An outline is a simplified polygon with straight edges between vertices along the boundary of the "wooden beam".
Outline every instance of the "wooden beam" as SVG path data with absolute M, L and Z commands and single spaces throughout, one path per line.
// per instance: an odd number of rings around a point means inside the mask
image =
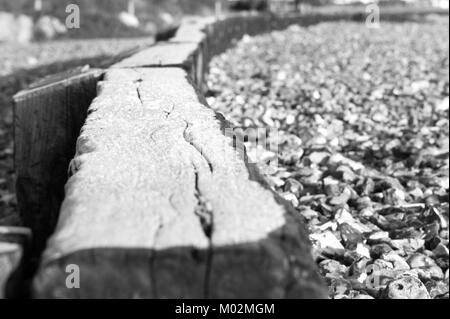
M 67 192 L 56 231 L 49 242 L 39 271 L 34 283 L 34 296 L 40 298 L 299 298 L 325 298 L 326 294 L 312 259 L 306 232 L 295 220 L 295 214 L 271 190 L 267 189 L 252 165 L 246 162 L 244 154 L 233 147 L 233 138 L 225 134 L 227 125 L 223 117 L 206 107 L 190 82 L 188 73 L 180 68 L 164 68 L 142 69 L 113 69 L 105 75 L 99 95 L 89 109 L 89 115 L 77 143 L 77 152 L 71 167 L 72 175 L 66 187 Z M 68 289 L 65 284 L 67 265 L 77 265 L 80 271 L 80 289 Z
M 17 176 L 16 188 L 20 214 L 25 225 L 32 229 L 34 236 L 32 252 L 35 260 L 44 247 L 46 240 L 53 230 L 57 220 L 60 206 L 64 197 L 64 186 L 67 180 L 67 168 L 74 154 L 75 142 L 86 117 L 87 108 L 96 94 L 96 84 L 102 73 L 100 70 L 90 70 L 79 69 L 47 78 L 34 85 L 31 89 L 20 92 L 14 97 L 15 103 L 15 119 L 14 123 L 15 141 L 15 165 Z

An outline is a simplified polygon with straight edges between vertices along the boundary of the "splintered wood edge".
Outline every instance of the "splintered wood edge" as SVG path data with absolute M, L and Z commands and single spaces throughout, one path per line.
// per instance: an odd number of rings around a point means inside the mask
M 286 205 L 270 190 L 261 184 L 261 178 L 233 147 L 232 139 L 223 133 L 224 119 L 201 102 L 185 71 L 178 68 L 155 68 L 151 69 L 113 69 L 108 72 L 100 86 L 100 93 L 91 106 L 88 117 L 77 144 L 77 154 L 71 165 L 73 174 L 68 183 L 58 226 L 47 247 L 39 273 L 35 279 L 34 292 L 36 297 L 215 298 L 243 298 L 247 297 L 276 298 L 325 298 L 326 294 L 313 262 L 306 232 Z M 82 279 L 81 289 L 68 290 L 65 285 L 66 267 L 69 263 L 79 265 Z

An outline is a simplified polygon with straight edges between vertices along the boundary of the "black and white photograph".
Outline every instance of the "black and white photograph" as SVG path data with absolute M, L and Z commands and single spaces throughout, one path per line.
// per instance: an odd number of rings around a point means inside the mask
M 318 299 L 337 305 L 344 300 L 449 300 L 449 0 L 0 0 L 0 300 L 0 311 L 10 300 L 51 299 L 144 299 L 159 318 L 288 318 L 287 312 Z

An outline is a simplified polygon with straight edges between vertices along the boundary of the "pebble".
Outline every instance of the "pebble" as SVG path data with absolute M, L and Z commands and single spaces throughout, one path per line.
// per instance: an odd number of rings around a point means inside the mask
M 391 281 L 383 291 L 382 296 L 387 299 L 431 299 L 430 295 L 427 290 L 424 284 L 418 279 L 412 276 L 404 276 L 400 278 L 392 281 Z
M 449 248 L 442 244 L 438 244 L 436 248 L 433 250 L 433 254 L 437 257 L 443 257 L 448 259 L 449 257 Z
M 394 252 L 390 252 L 384 255 L 383 254 L 382 259 L 386 261 L 391 262 L 395 271 L 406 271 L 411 269 L 410 265 L 406 262 L 404 258 L 401 257 Z
M 323 276 L 326 277 L 329 275 L 333 277 L 337 277 L 342 276 L 347 272 L 348 269 L 349 268 L 335 260 L 329 259 L 328 259 L 319 263 L 319 268 Z
M 370 254 L 372 258 L 377 259 L 386 254 L 392 251 L 392 250 L 391 246 L 385 243 L 380 243 L 382 244 L 377 244 L 372 246 L 370 250 Z
M 343 256 L 345 252 L 345 248 L 332 232 L 328 231 L 320 234 L 314 234 L 310 235 L 311 240 L 315 243 L 315 246 L 323 253 L 329 256 L 337 257 L 339 256 Z

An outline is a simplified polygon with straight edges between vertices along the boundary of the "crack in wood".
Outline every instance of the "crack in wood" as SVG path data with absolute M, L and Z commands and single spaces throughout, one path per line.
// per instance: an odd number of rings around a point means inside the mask
M 199 170 L 193 162 L 192 164 L 194 169 L 195 179 L 195 196 L 197 200 L 197 204 L 194 211 L 195 215 L 199 218 L 203 231 L 205 235 L 208 239 L 208 248 L 206 266 L 204 282 L 204 298 L 208 299 L 210 295 L 210 281 L 212 269 L 213 257 L 213 251 L 212 234 L 214 229 L 213 224 L 213 208 L 209 202 L 203 197 L 199 184 L 199 180 L 200 176 Z
M 186 126 L 183 132 L 183 137 L 187 143 L 191 145 L 201 156 L 206 162 L 208 166 L 211 173 L 212 175 L 214 172 L 214 168 L 211 161 L 209 159 L 204 153 L 202 150 L 202 147 L 195 143 L 189 131 L 192 127 L 192 123 L 185 121 Z

